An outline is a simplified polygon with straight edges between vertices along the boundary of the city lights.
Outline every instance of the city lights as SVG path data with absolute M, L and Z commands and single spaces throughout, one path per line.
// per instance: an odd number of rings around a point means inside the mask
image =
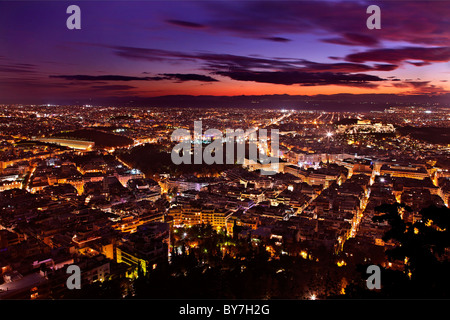
M 171 320 L 188 315 L 213 319 L 251 314 L 286 320 L 313 305 L 313 315 L 321 319 L 324 310 L 357 315 L 346 303 L 318 309 L 332 300 L 425 300 L 450 298 L 450 134 L 449 27 L 450 7 L 446 1 L 390 1 L 378 7 L 366 1 L 184 1 L 173 2 L 155 1 L 92 1 L 68 7 L 58 1 L 0 1 L 0 300 L 114 300 L 111 310 L 121 309 L 116 300 L 144 301 L 147 317 L 161 316 Z M 281 316 L 286 300 L 298 304 L 290 315 Z M 74 310 L 91 312 L 77 304 Z M 378 305 L 369 310 L 389 310 Z M 96 303 L 98 311 L 107 310 Z
M 334 281 L 340 285 L 332 293 L 319 279 L 317 286 L 325 296 L 336 294 L 347 296 L 346 284 L 356 280 L 357 271 L 348 278 L 357 257 L 365 257 L 355 263 L 369 263 L 377 249 L 390 248 L 395 244 L 383 238 L 389 225 L 373 221 L 379 205 L 408 203 L 414 213 L 399 210 L 404 224 L 423 223 L 408 229 L 416 237 L 422 237 L 426 227 L 444 235 L 447 229 L 430 219 L 420 220 L 420 209 L 428 202 L 447 209 L 450 191 L 449 168 L 444 165 L 449 152 L 446 148 L 421 142 L 401 133 L 379 139 L 362 131 L 373 125 L 361 120 L 357 139 L 351 133 L 313 125 L 319 122 L 329 123 L 343 116 L 336 112 L 307 113 L 295 111 L 267 111 L 270 116 L 254 110 L 233 110 L 174 109 L 170 111 L 138 109 L 120 116 L 120 108 L 111 107 L 101 110 L 104 117 L 99 117 L 96 108 L 52 106 L 52 118 L 33 117 L 34 125 L 26 125 L 30 114 L 48 114 L 47 106 L 5 106 L 4 114 L 13 114 L 17 120 L 9 119 L 9 126 L 0 124 L 10 135 L 1 148 L 0 198 L 5 214 L 0 214 L 1 238 L 5 233 L 9 249 L 30 242 L 32 238 L 22 239 L 9 227 L 23 221 L 39 221 L 43 217 L 55 217 L 50 224 L 43 222 L 28 225 L 30 232 L 51 232 L 56 235 L 51 237 L 51 246 L 64 246 L 66 239 L 75 246 L 74 257 L 69 257 L 62 264 L 89 261 L 92 277 L 82 281 L 107 283 L 111 277 L 119 276 L 108 261 L 125 265 L 124 278 L 132 283 L 144 275 L 157 272 L 162 262 L 167 262 L 176 270 L 170 277 L 174 282 L 179 276 L 190 277 L 190 269 L 179 269 L 178 263 L 187 257 L 204 270 L 210 270 L 219 260 L 237 267 L 239 282 L 249 287 L 253 262 L 263 251 L 267 260 L 281 262 L 270 277 L 280 277 L 291 272 L 285 261 L 301 261 L 317 268 L 334 268 Z M 279 126 L 280 172 L 272 176 L 260 174 L 265 165 L 244 157 L 242 164 L 226 168 L 202 165 L 200 170 L 190 166 L 180 168 L 170 160 L 170 151 L 176 141 L 170 139 L 171 131 L 185 123 L 193 123 L 199 116 L 207 129 L 216 126 L 221 130 L 247 128 Z M 94 130 L 89 132 L 96 142 L 86 149 L 77 147 L 88 141 L 71 138 L 70 143 L 63 145 L 55 138 L 35 140 L 36 128 L 44 126 L 63 128 L 65 133 L 80 132 L 77 128 L 106 128 L 111 121 L 124 130 L 113 129 L 115 135 L 123 135 L 134 141 L 148 141 L 146 143 L 104 146 Z M 401 271 L 413 261 L 407 257 L 395 263 L 379 260 L 389 269 Z M 319 295 L 306 286 L 302 292 L 289 292 L 316 301 Z M 28 298 L 39 299 L 47 295 L 37 282 L 32 282 L 37 291 L 30 292 Z M 22 275 L 16 275 L 6 267 L 2 267 L 3 278 L 19 280 Z M 393 124 L 403 123 L 404 113 L 389 113 Z M 429 155 L 423 162 L 417 159 L 418 144 Z M 57 270 L 56 258 L 50 252 L 46 264 Z M 223 281 L 227 281 L 229 266 L 219 267 Z M 220 113 L 226 120 L 218 127 L 216 118 Z M 408 269 L 405 274 L 414 282 L 414 272 Z M 78 228 L 79 223 L 87 224 L 86 230 Z M 30 275 L 40 280 L 41 275 L 35 272 Z M 308 272 L 298 278 L 316 276 Z M 271 282 L 261 284 L 273 290 Z M 271 139 L 263 139 L 260 143 L 272 143 Z M 8 282 L 0 287 L 13 288 Z M 83 112 L 83 118 L 71 116 Z M 420 113 L 432 117 L 437 113 Z

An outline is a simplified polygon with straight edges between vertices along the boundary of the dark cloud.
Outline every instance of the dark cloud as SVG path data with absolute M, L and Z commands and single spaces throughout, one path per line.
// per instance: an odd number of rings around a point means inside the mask
M 427 83 L 429 82 L 423 83 L 410 83 L 411 87 L 412 86 L 413 90 L 408 92 L 410 94 L 427 94 L 438 95 L 446 93 L 448 93 L 448 91 L 441 86 L 437 86 L 432 84 Z
M 48 77 L 52 78 L 56 78 L 68 80 L 85 81 L 97 81 L 95 80 L 102 81 L 143 81 L 153 80 L 152 77 L 135 77 L 131 76 L 113 75 L 103 75 L 99 76 L 85 75 L 51 75 Z
M 408 84 L 403 82 L 398 82 L 400 83 L 396 83 L 392 84 L 393 87 L 400 88 L 407 88 L 412 87 Z M 400 79 L 399 81 L 401 81 Z
M 303 60 L 302 64 L 305 66 L 302 69 L 302 71 L 324 71 L 341 72 L 352 73 L 357 72 L 380 71 L 390 71 L 394 70 L 399 66 L 392 64 L 376 64 L 373 66 L 368 65 L 359 63 L 351 63 L 347 62 L 339 63 L 319 63 Z
M 431 63 L 429 62 L 424 61 L 420 62 L 416 62 L 406 61 L 406 63 L 408 63 L 412 65 L 419 66 L 424 66 L 431 65 Z
M 421 88 L 426 86 L 431 82 L 429 81 L 406 81 L 405 83 L 415 88 Z
M 376 76 L 365 74 L 350 74 L 326 72 L 320 73 L 289 71 L 257 72 L 257 71 L 222 71 L 216 73 L 220 75 L 228 77 L 234 80 L 276 84 L 289 85 L 298 84 L 303 86 L 322 85 L 340 85 L 364 87 L 374 87 L 377 85 L 372 83 L 374 81 L 382 81 L 383 79 Z
M 0 64 L 0 72 L 11 73 L 35 73 L 36 71 L 35 69 L 37 65 L 25 63 L 9 63 L 7 64 Z
M 209 11 L 208 28 L 218 31 L 228 32 L 236 36 L 251 38 L 276 37 L 280 35 L 310 33 L 328 33 L 332 37 L 322 40 L 328 42 L 349 45 L 377 46 L 383 40 L 407 42 L 414 44 L 440 46 L 449 44 L 450 38 L 450 23 L 447 18 L 450 14 L 450 7 L 446 1 L 435 1 L 431 4 L 425 1 L 293 1 L 280 3 L 275 1 L 241 1 L 215 2 L 211 4 L 206 1 L 204 5 Z M 366 28 L 366 20 L 368 16 L 366 12 L 367 6 L 374 4 L 380 5 L 382 15 L 382 28 L 374 32 Z
M 402 82 L 391 84 L 395 87 L 400 88 L 416 88 L 416 89 L 425 87 L 429 85 L 430 81 L 402 81 Z
M 207 70 L 214 70 L 231 69 L 235 70 L 244 69 L 287 69 L 296 68 L 304 60 L 290 59 L 276 59 L 257 57 L 244 56 L 224 54 L 200 53 L 194 56 L 196 59 L 201 61 L 205 66 Z
M 197 23 L 181 20 L 166 20 L 167 23 L 174 25 L 183 27 L 190 28 L 198 29 L 205 28 L 205 25 L 204 25 Z
M 442 87 L 431 84 L 430 85 L 430 81 L 416 81 L 406 80 L 402 81 L 398 79 L 395 79 L 402 82 L 393 83 L 392 86 L 397 88 L 408 89 L 408 88 L 412 90 L 410 90 L 405 92 L 405 93 L 413 95 L 422 94 L 427 94 L 438 95 L 446 93 L 448 93 L 449 92 Z
M 175 80 L 179 82 L 190 81 L 212 82 L 217 80 L 209 76 L 198 74 L 168 74 L 159 74 L 156 76 L 148 77 L 121 76 L 123 75 L 103 75 L 99 76 L 87 75 L 52 75 L 48 77 L 52 78 L 56 78 L 68 80 L 85 81 L 152 81 L 171 80 Z
M 445 62 L 450 61 L 450 47 L 406 47 L 402 48 L 391 48 L 375 49 L 351 54 L 346 56 L 344 60 L 357 63 L 371 61 L 397 63 L 409 60 L 417 60 L 425 63 L 428 62 Z
M 398 68 L 398 65 L 392 64 L 375 64 L 374 69 L 372 70 L 381 71 L 390 71 L 394 70 Z
M 172 59 L 175 57 L 179 59 L 183 59 L 183 56 L 180 52 L 177 56 L 176 52 L 172 51 L 156 49 L 143 48 L 123 46 L 112 46 L 98 45 L 100 46 L 109 48 L 113 49 L 114 53 L 118 56 L 129 59 L 134 60 L 159 61 L 163 61 Z M 184 59 L 189 60 L 187 57 Z
M 119 46 L 121 47 L 111 47 L 117 55 L 134 60 L 157 61 L 163 60 L 172 61 L 178 61 L 182 60 L 197 61 L 202 63 L 202 69 L 210 72 L 231 70 L 236 71 L 243 71 L 253 69 L 259 69 L 274 70 L 314 72 L 318 71 L 345 72 L 349 73 L 356 72 L 381 71 L 391 71 L 399 67 L 394 64 L 375 64 L 374 66 L 358 63 L 345 62 L 335 63 L 318 63 L 302 59 L 288 58 L 271 58 L 212 53 L 207 52 L 191 53 L 186 53 L 175 51 L 162 50 L 146 48 L 140 48 Z
M 165 73 L 160 75 L 164 76 L 166 79 L 177 80 L 182 82 L 187 81 L 193 81 L 210 82 L 214 82 L 219 81 L 209 76 L 198 74 L 171 74 Z
M 208 26 L 216 30 L 228 32 L 234 35 L 249 38 L 253 38 L 276 37 L 280 35 L 303 33 L 308 33 L 322 29 L 340 30 L 338 26 L 346 25 L 347 32 L 355 30 L 353 21 L 350 25 L 350 19 L 341 18 L 342 13 L 345 16 L 349 15 L 356 16 L 356 12 L 365 12 L 365 8 L 360 11 L 358 9 L 362 5 L 343 5 L 321 1 L 301 1 L 283 2 L 283 6 L 279 2 L 271 1 L 256 2 L 250 1 L 235 2 L 230 1 L 211 4 L 205 3 L 209 10 L 209 17 Z M 358 14 L 364 18 L 364 15 Z
M 236 55 L 228 54 L 219 54 L 206 52 L 192 53 L 187 53 L 176 51 L 162 50 L 149 48 L 145 48 L 122 46 L 109 46 L 114 52 L 118 56 L 133 60 L 152 61 L 167 61 L 171 62 L 188 61 L 199 61 L 203 62 L 205 67 L 216 68 L 216 67 L 227 68 L 282 68 L 293 67 L 297 64 L 302 62 L 304 60 L 294 59 L 275 59 Z
M 298 84 L 303 86 L 312 85 L 337 85 L 365 87 L 369 88 L 378 87 L 372 82 L 385 80 L 376 76 L 366 74 L 362 72 L 379 71 L 391 71 L 397 68 L 397 64 L 379 64 L 371 65 L 349 62 L 327 63 L 318 63 L 302 59 L 288 58 L 268 58 L 257 56 L 245 56 L 204 52 L 190 53 L 146 48 L 122 47 L 111 47 L 117 55 L 135 60 L 155 61 L 164 60 L 175 62 L 185 60 L 199 62 L 201 70 L 240 81 L 251 81 L 287 85 Z M 196 80 L 205 82 L 218 81 L 213 78 L 205 75 L 179 74 L 159 74 L 158 76 L 168 79 L 180 81 Z
M 265 37 L 261 39 L 275 42 L 289 42 L 293 40 L 287 38 L 281 37 L 277 37 L 273 36 L 275 37 Z
M 341 37 L 326 39 L 322 39 L 322 42 L 324 42 L 343 45 L 356 46 L 375 46 L 379 44 L 379 40 L 376 38 L 372 36 L 362 34 L 354 33 L 344 33 Z
M 95 89 L 104 90 L 114 90 L 112 91 L 119 90 L 127 90 L 134 89 L 137 87 L 125 85 L 102 85 L 100 86 L 92 86 L 91 88 Z

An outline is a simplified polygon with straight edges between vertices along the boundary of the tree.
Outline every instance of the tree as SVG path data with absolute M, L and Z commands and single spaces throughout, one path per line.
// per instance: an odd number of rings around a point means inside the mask
M 386 255 L 390 261 L 398 261 L 403 262 L 404 268 L 403 273 L 407 275 L 410 280 L 410 284 L 403 289 L 398 291 L 402 294 L 407 294 L 422 295 L 422 297 L 448 297 L 447 290 L 450 281 L 450 277 L 446 269 L 450 265 L 446 250 L 450 249 L 450 208 L 431 206 L 420 210 L 421 219 L 414 222 L 407 222 L 402 219 L 403 212 L 412 210 L 403 204 L 385 204 L 376 208 L 381 214 L 374 217 L 372 221 L 377 222 L 388 221 L 391 227 L 385 234 L 383 238 L 384 241 L 394 240 L 397 244 L 394 248 L 386 250 Z

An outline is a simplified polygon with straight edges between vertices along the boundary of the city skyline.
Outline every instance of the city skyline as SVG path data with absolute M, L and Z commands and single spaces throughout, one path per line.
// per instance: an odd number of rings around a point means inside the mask
M 82 1 L 78 3 L 81 10 L 81 30 L 69 30 L 66 26 L 68 2 L 7 2 L 0 3 L 0 29 L 8 31 L 0 33 L 0 91 L 1 103 L 89 103 L 142 101 L 151 103 L 155 97 L 180 95 L 221 97 L 277 95 L 310 96 L 353 94 L 355 101 L 366 95 L 388 95 L 414 102 L 415 97 L 428 97 L 445 100 L 449 93 L 450 29 L 447 19 L 449 7 L 445 1 L 433 1 L 433 5 L 419 1 L 365 1 L 359 2 L 321 1 L 265 2 L 243 1 L 220 2 L 212 1 L 161 1 L 112 2 Z M 381 12 L 381 29 L 369 30 L 365 24 L 369 16 L 365 10 L 372 4 L 379 5 Z

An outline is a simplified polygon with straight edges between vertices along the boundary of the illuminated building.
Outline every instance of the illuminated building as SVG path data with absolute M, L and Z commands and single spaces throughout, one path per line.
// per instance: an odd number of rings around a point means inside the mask
M 169 209 L 168 215 L 172 217 L 174 225 L 194 226 L 195 225 L 208 224 L 218 229 L 225 228 L 227 227 L 227 221 L 232 214 L 232 212 L 226 209 L 212 208 L 202 207 L 198 208 L 187 205 L 180 207 L 176 207 Z
M 135 233 L 132 233 L 126 236 L 120 245 L 116 248 L 117 262 L 120 263 L 125 263 L 131 267 L 129 275 L 131 277 L 137 277 L 139 269 L 145 274 L 152 269 L 156 267 L 157 264 L 167 260 L 170 246 L 170 229 L 169 224 L 165 223 L 154 222 L 139 227 Z
M 113 225 L 113 228 L 118 231 L 125 233 L 136 232 L 140 226 L 147 224 L 151 222 L 162 222 L 164 218 L 162 213 L 158 214 L 151 214 L 139 216 L 130 216 L 122 218 L 119 222 Z
M 422 180 L 430 176 L 429 175 L 426 169 L 423 165 L 419 165 L 409 164 L 405 165 L 394 163 L 384 164 L 381 166 L 380 173 L 382 175 L 389 175 L 395 177 L 402 177 L 409 178 L 418 179 Z
M 372 124 L 370 120 L 358 120 L 356 124 L 348 125 L 339 125 L 338 128 L 337 133 L 341 134 L 342 133 L 350 134 L 379 133 L 391 133 L 395 132 L 395 128 L 392 124 L 388 124 L 376 123 Z
M 69 147 L 78 150 L 92 150 L 95 144 L 95 143 L 91 141 L 77 140 L 72 139 L 52 138 L 39 138 L 38 141 L 49 143 L 53 143 L 58 145 L 63 146 Z
M 232 214 L 227 221 L 226 226 L 227 234 L 231 236 L 234 236 L 234 229 L 237 225 L 237 227 L 241 227 L 248 228 L 252 230 L 256 230 L 258 228 L 259 224 L 259 217 L 258 215 L 248 214 L 243 214 L 243 211 L 239 211 Z
M 22 181 L 16 180 L 18 181 L 12 181 L 8 180 L 10 181 L 4 181 L 0 182 L 0 192 L 7 190 L 15 189 L 16 188 L 21 189 L 22 187 Z

